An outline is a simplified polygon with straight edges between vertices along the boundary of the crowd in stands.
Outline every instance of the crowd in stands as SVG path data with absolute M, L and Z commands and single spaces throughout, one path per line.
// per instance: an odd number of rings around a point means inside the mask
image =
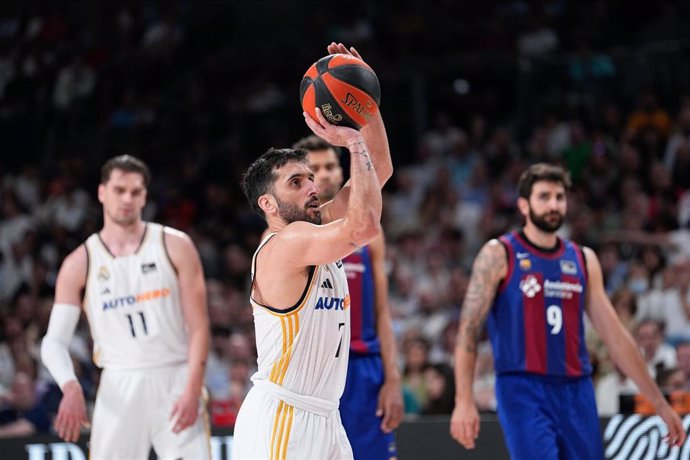
M 231 426 L 255 365 L 253 320 L 248 298 L 250 261 L 265 224 L 251 212 L 238 188 L 243 167 L 270 146 L 287 146 L 308 132 L 300 120 L 297 89 L 303 71 L 324 52 L 331 39 L 354 44 L 379 74 L 384 98 L 382 109 L 388 127 L 396 169 L 390 185 L 383 192 L 391 305 L 408 415 L 449 414 L 453 405 L 452 355 L 459 317 L 473 258 L 484 242 L 521 224 L 515 208 L 517 175 L 529 164 L 544 160 L 566 165 L 575 180 L 562 235 L 599 252 L 608 293 L 620 317 L 638 344 L 663 390 L 690 389 L 690 85 L 667 68 L 661 89 L 652 68 L 643 76 L 625 72 L 636 67 L 615 46 L 639 57 L 650 43 L 675 43 L 672 57 L 645 58 L 666 65 L 674 59 L 688 77 L 688 8 L 672 0 L 630 9 L 623 21 L 613 21 L 615 11 L 603 2 L 547 1 L 537 8 L 526 2 L 498 2 L 466 11 L 446 1 L 437 7 L 410 1 L 391 11 L 366 3 L 353 5 L 353 19 L 340 23 L 328 3 L 268 2 L 275 11 L 263 11 L 252 2 L 86 2 L 61 8 L 49 3 L 18 2 L 0 12 L 0 437 L 48 431 L 60 393 L 39 359 L 39 342 L 47 328 L 57 268 L 64 257 L 102 224 L 96 193 L 100 165 L 112 155 L 132 153 L 151 165 L 153 176 L 145 217 L 189 232 L 198 247 L 206 275 L 213 343 L 206 376 L 214 424 Z M 619 411 L 618 395 L 637 391 L 611 363 L 597 336 L 588 334 L 600 412 L 605 416 Z M 87 397 L 92 401 L 99 376 L 91 361 L 89 330 L 83 323 L 70 349 Z M 480 346 L 474 395 L 481 410 L 495 411 L 491 349 L 487 342 Z M 480 75 L 476 80 L 451 77 L 465 63 Z M 405 109 L 413 98 L 426 113 L 417 118 Z M 476 63 L 493 58 L 494 74 Z M 425 83 L 413 69 L 426 68 L 430 78 Z M 648 24 L 633 34 L 630 26 Z

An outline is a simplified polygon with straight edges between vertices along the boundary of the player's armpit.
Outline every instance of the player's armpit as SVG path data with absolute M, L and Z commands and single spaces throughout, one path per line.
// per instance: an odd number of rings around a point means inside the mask
M 467 352 L 476 353 L 477 344 L 489 311 L 493 302 L 497 288 L 507 272 L 507 260 L 504 246 L 497 240 L 491 240 L 482 247 L 474 262 L 470 280 L 462 307 L 458 346 L 462 346 Z

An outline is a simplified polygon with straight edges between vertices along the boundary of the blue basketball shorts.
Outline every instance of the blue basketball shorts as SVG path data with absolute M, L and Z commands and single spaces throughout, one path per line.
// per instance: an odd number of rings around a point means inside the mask
M 590 377 L 570 378 L 545 377 L 528 374 L 504 374 L 496 377 L 496 395 L 498 406 L 498 415 L 508 449 L 513 460 L 578 460 L 582 459 L 595 460 L 604 458 L 603 442 L 592 383 Z
M 382 418 L 376 416 L 376 411 L 379 392 L 384 380 L 383 364 L 380 356 L 354 356 L 351 353 L 348 367 L 346 385 L 340 401 L 340 410 L 341 418 L 352 447 L 355 459 L 397 459 L 397 450 L 394 433 L 384 433 L 380 427 Z

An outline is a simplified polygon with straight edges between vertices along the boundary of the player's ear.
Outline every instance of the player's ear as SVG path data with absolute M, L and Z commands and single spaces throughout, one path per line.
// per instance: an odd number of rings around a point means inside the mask
M 277 211 L 277 203 L 274 196 L 271 194 L 262 194 L 258 199 L 258 203 L 259 207 L 263 210 L 266 215 L 271 214 L 275 214 Z
M 100 183 L 98 187 L 98 194 L 97 194 L 99 202 L 102 203 L 104 202 L 105 186 L 103 183 Z
M 525 216 L 529 215 L 529 203 L 527 199 L 523 197 L 519 197 L 517 201 L 517 205 L 520 212 L 523 216 Z

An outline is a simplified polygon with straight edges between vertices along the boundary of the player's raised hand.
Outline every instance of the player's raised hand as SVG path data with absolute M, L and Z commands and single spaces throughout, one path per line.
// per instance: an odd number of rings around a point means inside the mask
M 192 425 L 196 422 L 199 412 L 199 398 L 186 391 L 177 400 L 174 404 L 170 417 L 173 424 L 172 428 L 174 433 L 178 433 Z
M 314 134 L 328 142 L 332 145 L 346 147 L 349 142 L 358 141 L 362 141 L 362 136 L 358 130 L 344 126 L 337 126 L 329 123 L 323 115 L 317 106 L 315 110 L 316 116 L 316 120 L 311 117 L 307 112 L 303 112 L 305 121 Z
M 55 429 L 59 437 L 68 442 L 77 442 L 81 431 L 81 427 L 89 425 L 86 409 L 86 405 L 82 389 L 79 383 L 75 381 L 69 381 L 62 386 L 63 396 L 59 405 L 57 416 L 54 423 Z
M 344 54 L 351 55 L 363 61 L 363 59 L 357 50 L 353 47 L 348 48 L 341 43 L 337 43 L 333 42 L 327 46 L 327 50 L 329 54 Z
M 479 434 L 480 424 L 479 413 L 473 401 L 469 401 L 464 403 L 456 404 L 451 417 L 450 430 L 451 436 L 464 447 L 467 449 L 474 449 L 476 440 Z

